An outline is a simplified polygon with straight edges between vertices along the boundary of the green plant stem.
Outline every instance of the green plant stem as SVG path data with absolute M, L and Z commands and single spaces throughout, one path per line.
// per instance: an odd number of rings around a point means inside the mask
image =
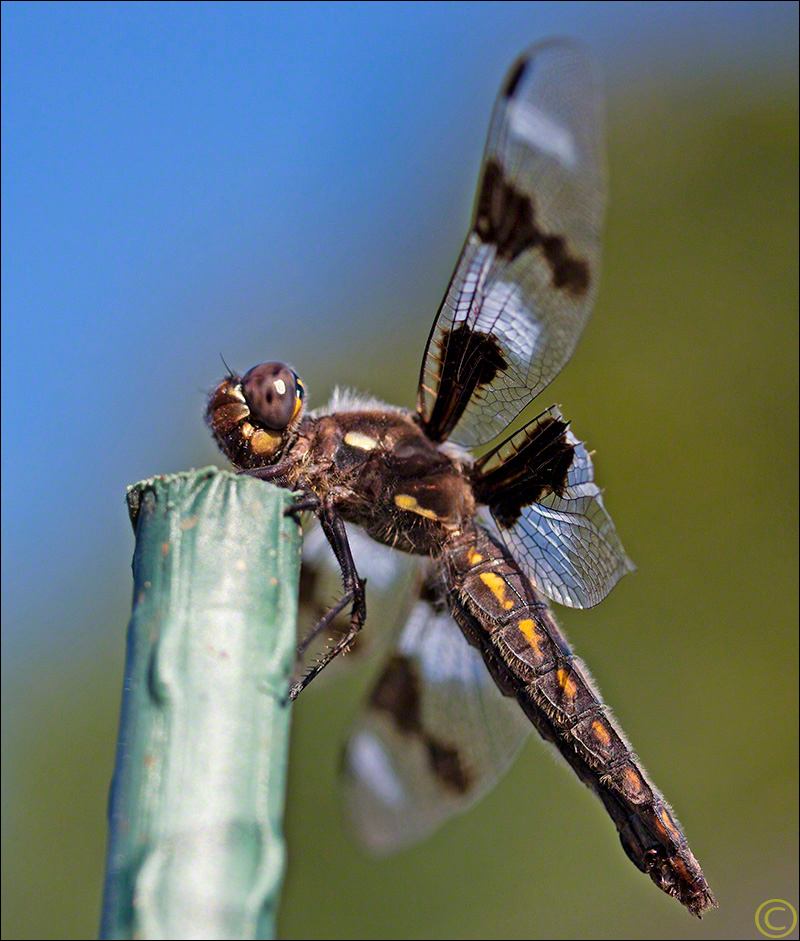
M 135 534 L 133 610 L 128 632 L 126 669 L 117 756 L 109 808 L 110 826 L 101 934 L 105 938 L 272 938 L 285 860 L 282 824 L 290 716 L 287 698 L 294 658 L 300 553 L 299 527 L 285 512 L 292 499 L 288 492 L 247 477 L 211 469 L 156 478 L 131 487 L 127 498 Z

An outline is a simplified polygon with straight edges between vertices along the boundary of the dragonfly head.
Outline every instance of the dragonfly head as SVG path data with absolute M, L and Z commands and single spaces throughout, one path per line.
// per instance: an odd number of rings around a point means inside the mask
M 288 366 L 279 362 L 266 362 L 253 367 L 241 378 L 231 374 L 211 393 L 207 409 L 206 419 L 219 446 L 235 466 L 245 469 L 250 469 L 273 464 L 279 460 L 295 428 L 302 418 L 305 396 L 305 388 L 299 376 Z

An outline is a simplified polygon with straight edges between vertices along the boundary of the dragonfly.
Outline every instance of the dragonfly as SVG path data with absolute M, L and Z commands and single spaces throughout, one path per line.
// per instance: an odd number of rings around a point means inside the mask
M 587 673 L 557 626 L 548 601 L 580 609 L 596 605 L 632 567 L 605 507 L 589 452 L 554 405 L 527 421 L 523 413 L 564 367 L 575 347 L 597 296 L 605 185 L 600 88 L 590 59 L 578 45 L 566 40 L 551 40 L 528 49 L 509 69 L 494 105 L 470 228 L 424 350 L 415 411 L 397 408 L 367 396 L 337 391 L 326 407 L 307 411 L 305 386 L 294 369 L 276 360 L 258 364 L 240 377 L 230 371 L 209 397 L 206 416 L 213 436 L 229 460 L 242 472 L 296 492 L 296 510 L 314 514 L 341 576 L 342 595 L 298 646 L 299 656 L 343 618 L 344 625 L 290 689 L 293 699 L 334 659 L 357 644 L 366 618 L 365 581 L 355 559 L 381 559 L 376 543 L 416 559 L 415 600 L 348 740 L 344 761 L 346 796 L 363 841 L 383 853 L 420 839 L 493 787 L 533 728 L 559 751 L 578 778 L 596 794 L 613 822 L 628 858 L 665 892 L 698 916 L 717 904 L 671 808 L 645 772 Z

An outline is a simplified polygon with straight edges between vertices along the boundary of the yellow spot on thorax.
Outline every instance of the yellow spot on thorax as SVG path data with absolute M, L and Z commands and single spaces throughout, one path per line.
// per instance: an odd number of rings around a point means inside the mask
M 478 552 L 476 548 L 471 548 L 468 552 L 468 560 L 471 565 L 476 565 L 480 563 L 484 558 L 482 554 Z
M 514 606 L 514 602 L 506 597 L 506 582 L 502 577 L 493 572 L 481 573 L 480 578 L 489 589 L 504 609 L 508 610 Z
M 557 672 L 557 679 L 566 698 L 571 699 L 576 695 L 577 687 L 568 670 L 560 667 Z
M 360 450 L 369 451 L 378 448 L 378 443 L 375 439 L 356 431 L 350 431 L 345 434 L 344 439 L 345 444 Z
M 440 520 L 440 517 L 433 511 L 425 508 L 419 505 L 415 497 L 404 494 L 396 494 L 394 498 L 395 505 L 404 510 L 415 513 L 425 518 L 433 520 Z

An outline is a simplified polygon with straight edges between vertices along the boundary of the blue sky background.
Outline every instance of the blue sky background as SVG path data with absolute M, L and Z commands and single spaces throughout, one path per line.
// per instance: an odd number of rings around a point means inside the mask
M 377 937 L 390 910 L 400 936 L 532 936 L 524 905 L 505 904 L 506 928 L 482 927 L 484 873 L 445 869 L 491 859 L 497 831 L 515 808 L 507 852 L 537 860 L 528 881 L 545 899 L 583 891 L 588 928 L 564 921 L 548 902 L 542 936 L 752 937 L 755 901 L 796 891 L 796 715 L 797 91 L 798 6 L 794 3 L 4 3 L 2 7 L 2 566 L 4 833 L 15 839 L 3 875 L 8 937 L 89 936 L 98 922 L 106 791 L 111 772 L 130 602 L 132 536 L 124 501 L 126 485 L 151 475 L 222 462 L 203 423 L 206 391 L 223 375 L 220 353 L 237 370 L 274 358 L 293 364 L 320 405 L 339 381 L 412 406 L 424 342 L 464 237 L 492 103 L 506 68 L 525 46 L 558 33 L 579 38 L 590 48 L 606 78 L 611 198 L 600 303 L 575 356 L 542 405 L 562 401 L 578 435 L 598 450 L 596 467 L 618 530 L 640 570 L 591 613 L 558 612 L 654 775 L 675 804 L 726 907 L 700 927 L 678 911 L 629 866 L 600 810 L 530 745 L 506 787 L 428 849 L 383 868 L 354 861 L 330 824 L 340 705 L 324 691 L 296 708 L 289 825 L 291 861 L 284 901 L 288 936 Z M 562 861 L 570 871 L 551 888 L 540 855 L 581 835 L 587 845 Z M 332 927 L 334 907 L 365 920 Z M 774 716 L 763 711 L 765 689 L 778 705 Z M 344 865 L 347 885 L 329 880 Z
M 319 402 L 330 383 L 360 378 L 307 368 L 361 336 L 378 355 L 381 341 L 373 325 L 388 317 L 397 327 L 412 304 L 433 314 L 463 236 L 491 105 L 506 65 L 530 41 L 560 32 L 579 37 L 594 50 L 611 86 L 713 70 L 721 64 L 764 73 L 790 58 L 796 31 L 794 3 L 562 3 L 306 4 L 12 3 L 3 5 L 2 441 L 4 662 L 62 656 L 75 649 L 76 633 L 102 630 L 94 618 L 104 603 L 74 589 L 111 557 L 119 563 L 102 574 L 108 593 L 125 593 L 130 540 L 122 500 L 126 483 L 215 457 L 202 424 L 203 393 L 220 374 L 219 353 L 240 370 L 263 358 L 293 361 Z M 412 340 L 417 358 L 426 330 Z

